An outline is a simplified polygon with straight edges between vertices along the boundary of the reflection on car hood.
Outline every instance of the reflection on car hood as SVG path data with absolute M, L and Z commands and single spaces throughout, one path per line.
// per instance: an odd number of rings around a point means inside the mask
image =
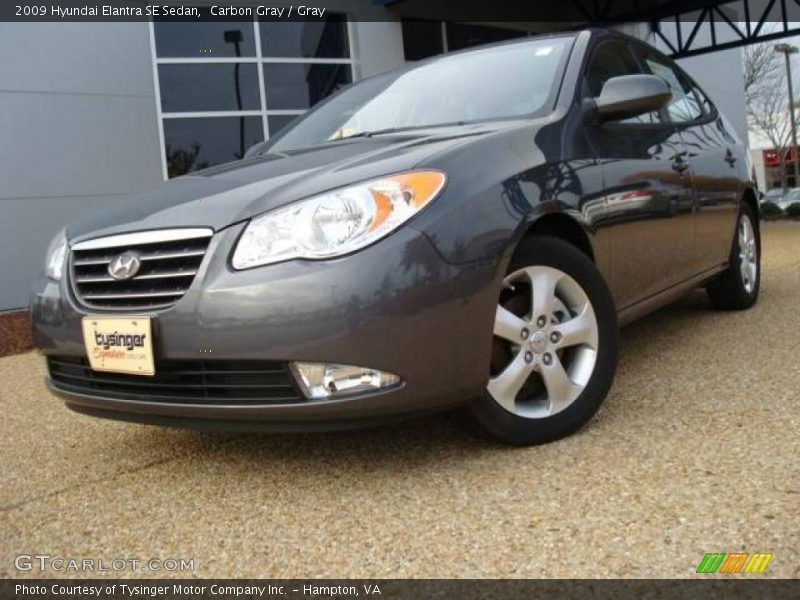
M 328 143 L 284 154 L 266 155 L 225 164 L 166 182 L 144 193 L 127 197 L 122 206 L 96 215 L 69 227 L 67 233 L 69 239 L 74 241 L 124 232 L 176 227 L 210 227 L 217 230 L 294 201 L 357 182 L 414 168 L 427 158 L 466 139 L 493 131 L 509 125 L 494 123 L 411 131 Z

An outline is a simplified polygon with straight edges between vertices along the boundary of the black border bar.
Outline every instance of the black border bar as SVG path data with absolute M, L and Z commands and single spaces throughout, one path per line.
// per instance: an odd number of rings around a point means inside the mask
M 314 21 L 324 17 L 309 8 L 325 8 L 327 12 L 346 12 L 353 21 L 385 21 L 388 17 L 457 21 L 461 22 L 518 24 L 528 27 L 543 23 L 561 23 L 565 28 L 629 22 L 652 22 L 678 15 L 704 15 L 699 20 L 725 21 L 724 7 L 739 8 L 746 5 L 748 15 L 766 15 L 768 22 L 783 22 L 800 20 L 800 3 L 796 0 L 559 0 L 555 2 L 540 0 L 340 0 L 333 2 L 310 0 L 295 2 L 288 0 L 3 0 L 0 4 L 0 22 L 45 22 L 72 21 L 93 22 L 146 21 L 156 18 L 181 21 L 240 20 L 248 16 L 221 16 L 218 8 L 213 15 L 211 6 L 221 8 L 236 7 L 252 9 L 254 17 L 259 9 L 283 8 L 281 16 L 268 18 Z
M 708 600 L 723 599 L 786 600 L 800 597 L 800 580 L 763 579 L 759 576 L 708 575 L 700 579 L 668 580 L 662 579 L 598 580 L 418 579 L 411 580 L 389 579 L 272 579 L 29 579 L 5 579 L 0 582 L 0 598 L 20 600 L 151 600 L 155 598 L 173 600 L 263 600 L 298 599 L 309 600 L 341 598 L 396 600 L 449 599 L 468 600 L 489 599 L 516 600 L 564 598 L 571 599 L 607 599 L 621 600 L 647 598 L 671 600 Z

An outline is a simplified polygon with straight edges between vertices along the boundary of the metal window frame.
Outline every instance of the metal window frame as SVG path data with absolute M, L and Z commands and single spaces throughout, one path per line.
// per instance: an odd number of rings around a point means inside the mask
M 164 126 L 165 119 L 177 119 L 261 116 L 263 139 L 268 140 L 270 135 L 268 117 L 273 116 L 296 116 L 304 114 L 308 109 L 268 109 L 266 94 L 268 84 L 265 80 L 263 65 L 268 64 L 320 64 L 349 65 L 353 84 L 360 79 L 360 64 L 356 54 L 355 26 L 348 13 L 341 13 L 345 18 L 345 24 L 348 40 L 348 58 L 265 57 L 262 52 L 259 20 L 257 16 L 252 17 L 256 56 L 240 57 L 159 57 L 157 53 L 154 20 L 149 19 L 149 28 L 151 59 L 156 105 L 156 113 L 162 172 L 162 180 L 168 180 Z M 248 110 L 200 111 L 165 112 L 162 109 L 159 66 L 163 64 L 234 64 L 236 63 L 257 64 L 260 108 Z

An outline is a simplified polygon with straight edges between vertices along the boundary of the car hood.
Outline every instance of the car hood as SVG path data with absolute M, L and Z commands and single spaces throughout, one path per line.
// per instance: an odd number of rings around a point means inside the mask
M 332 142 L 301 150 L 240 160 L 171 180 L 143 193 L 126 197 L 121 206 L 88 217 L 66 229 L 68 238 L 75 241 L 126 232 L 179 227 L 210 227 L 216 231 L 291 202 L 354 183 L 414 168 L 427 158 L 450 147 L 508 126 L 507 124 L 479 124 L 403 132 Z

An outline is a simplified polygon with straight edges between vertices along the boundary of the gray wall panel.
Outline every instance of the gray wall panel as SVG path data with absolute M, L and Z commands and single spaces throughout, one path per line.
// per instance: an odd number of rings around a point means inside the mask
M 115 97 L 50 93 L 26 93 L 0 92 L 0 126 L 4 139 L 0 146 L 0 199 L 85 194 L 110 194 L 135 191 L 159 181 L 161 175 L 156 110 L 153 98 L 119 96 Z
M 47 243 L 60 228 L 86 213 L 125 201 L 125 195 L 154 185 L 161 181 L 160 150 L 151 58 L 149 27 L 147 23 L 2 23 L 0 27 L 0 60 L 0 219 L 0 310 L 26 307 L 31 285 L 42 266 Z
M 27 306 L 32 284 L 43 268 L 46 248 L 51 239 L 60 229 L 89 212 L 111 207 L 126 200 L 124 195 L 114 196 L 88 196 L 28 199 L 8 199 L 0 201 L 0 307 L 9 309 Z
M 75 23 L 63 22 L 41 23 L 0 23 L 0 86 L 0 90 L 50 91 L 93 94 L 139 95 L 153 97 L 153 86 L 149 47 L 149 27 L 147 23 Z

